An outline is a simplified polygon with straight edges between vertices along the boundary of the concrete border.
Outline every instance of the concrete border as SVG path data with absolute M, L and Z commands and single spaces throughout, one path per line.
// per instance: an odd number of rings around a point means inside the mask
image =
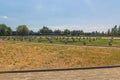
M 36 43 L 30 42 L 33 44 L 40 44 L 51 45 L 55 46 L 53 45 L 62 46 L 75 46 L 86 47 L 90 47 L 103 48 L 120 48 L 120 46 L 106 46 L 108 45 L 104 46 L 101 46 L 97 45 L 99 46 L 95 45 L 85 45 L 73 44 L 62 44 L 50 43 Z
M 15 73 L 28 73 L 33 72 L 31 73 L 36 72 L 50 72 L 61 71 L 65 71 L 78 70 L 84 70 L 97 69 L 101 69 L 114 68 L 120 68 L 120 65 L 116 65 L 118 66 L 100 66 L 94 67 L 90 67 L 76 68 L 68 68 L 54 69 L 50 69 L 36 70 L 23 70 L 9 71 L 0 71 L 0 74 Z

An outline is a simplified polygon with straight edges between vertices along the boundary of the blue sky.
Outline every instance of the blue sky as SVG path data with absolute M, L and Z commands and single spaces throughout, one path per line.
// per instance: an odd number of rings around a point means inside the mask
M 63 29 L 67 28 L 71 30 L 73 29 L 78 30 L 76 29 L 81 29 L 87 32 L 90 31 L 94 31 L 96 30 L 101 31 L 105 31 L 109 28 L 112 28 L 115 24 L 119 25 L 120 17 L 120 0 L 8 0 L 0 0 L 0 23 L 4 23 L 11 27 L 15 30 L 17 26 L 21 24 L 25 24 L 31 29 L 35 31 L 37 31 L 44 25 L 49 27 L 53 29 Z

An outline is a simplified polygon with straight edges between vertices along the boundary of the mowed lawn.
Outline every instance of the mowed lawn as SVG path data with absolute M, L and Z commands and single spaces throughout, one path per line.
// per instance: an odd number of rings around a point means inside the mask
M 55 45 L 44 44 L 40 44 L 25 42 L 18 42 L 4 41 L 0 41 L 0 70 L 21 70 L 38 69 L 43 69 L 60 68 L 70 68 L 77 67 L 75 68 L 82 67 L 96 66 L 113 65 L 120 65 L 120 48 L 103 48 L 89 47 L 73 46 Z

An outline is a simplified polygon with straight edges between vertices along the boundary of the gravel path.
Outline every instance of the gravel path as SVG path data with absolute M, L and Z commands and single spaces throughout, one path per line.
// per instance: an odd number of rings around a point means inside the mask
M 96 69 L 84 70 L 80 70 L 66 71 L 50 72 L 42 72 L 26 73 L 20 73 L 4 74 L 0 74 L 0 80 L 120 80 L 120 68 L 111 68 L 107 69 Z

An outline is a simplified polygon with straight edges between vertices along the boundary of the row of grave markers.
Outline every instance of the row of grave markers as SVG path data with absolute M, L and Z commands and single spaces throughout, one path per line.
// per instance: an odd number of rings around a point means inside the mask
M 101 37 L 67 37 L 63 36 L 61 37 L 59 36 L 55 37 L 51 37 L 48 36 L 44 37 L 49 43 L 53 43 L 53 39 L 59 42 L 65 42 L 63 43 L 68 44 L 71 38 L 72 42 L 75 42 L 80 41 L 78 42 L 82 41 L 83 45 L 87 45 L 87 39 L 90 43 L 91 42 L 98 40 L 101 40 Z M 38 39 L 38 42 L 42 42 L 43 37 L 40 36 L 41 37 L 33 36 L 27 36 L 23 37 L 19 36 L 0 36 L 1 39 L 4 40 L 11 40 L 18 41 L 22 41 L 29 40 L 27 41 L 31 42 L 35 39 Z M 112 38 L 108 40 L 108 45 L 111 46 L 112 46 L 113 38 Z M 81 39 L 82 39 L 82 40 L 81 41 Z

